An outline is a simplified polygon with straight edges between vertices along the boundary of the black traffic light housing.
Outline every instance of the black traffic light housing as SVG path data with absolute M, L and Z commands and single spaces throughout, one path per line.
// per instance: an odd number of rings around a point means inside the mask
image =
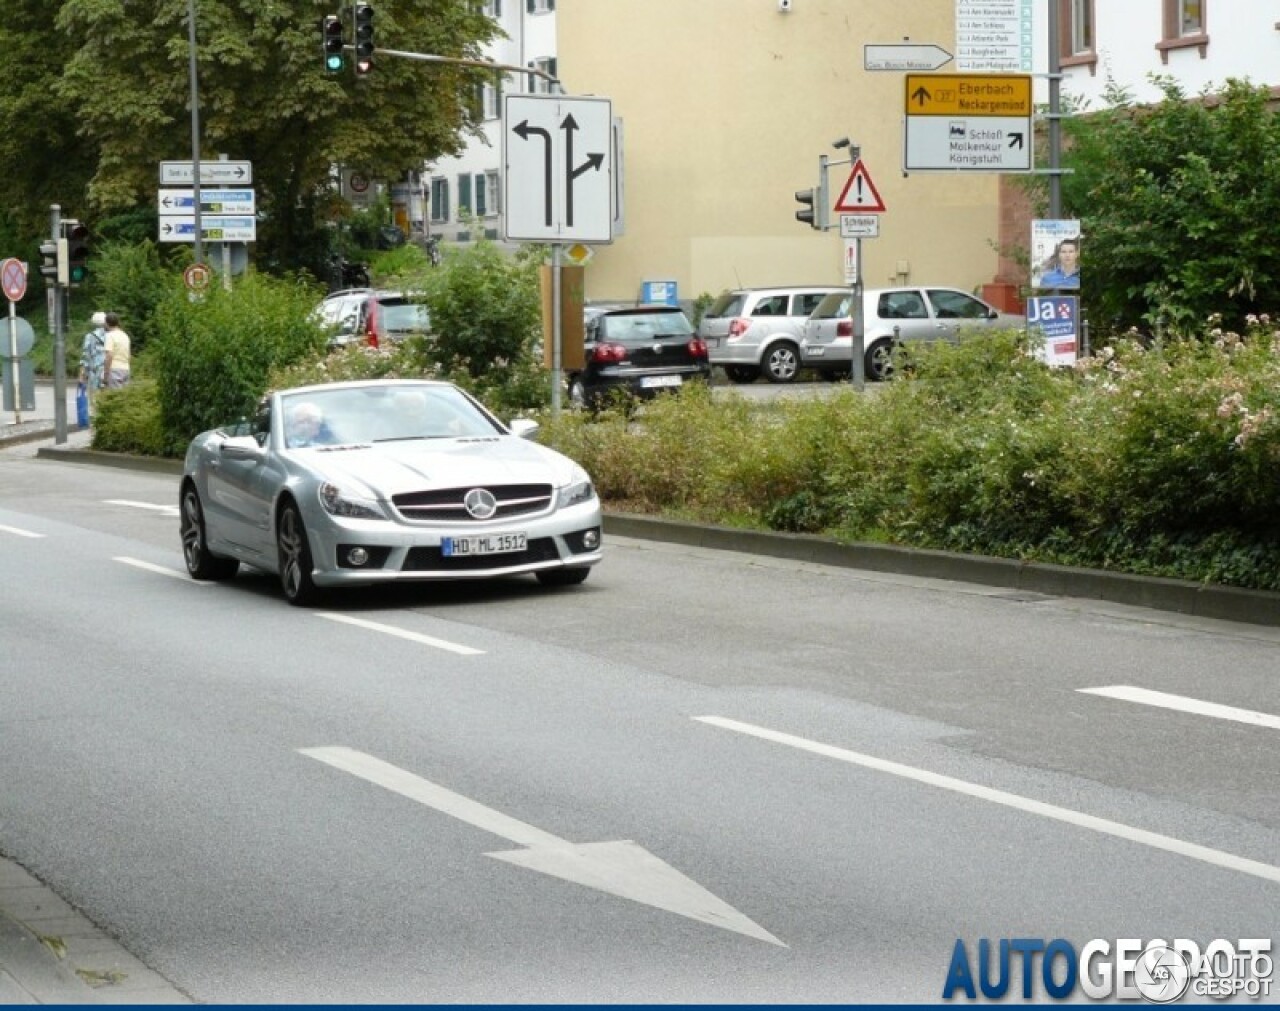
M 329 15 L 322 18 L 321 23 L 322 47 L 325 69 L 329 73 L 337 73 L 342 71 L 345 65 L 344 46 L 344 31 L 341 18 L 334 15 Z
M 74 219 L 66 219 L 61 222 L 61 233 L 66 242 L 66 255 L 65 278 L 63 282 L 73 286 L 83 284 L 88 278 L 88 259 L 90 251 L 89 232 L 85 225 Z
M 802 209 L 795 211 L 795 219 L 817 229 L 818 225 L 815 216 L 815 206 L 816 192 L 813 188 L 804 190 L 795 191 L 795 198 L 800 204 L 805 205 Z
M 365 3 L 356 3 L 354 8 L 353 25 L 356 75 L 363 75 L 369 73 L 373 66 L 373 57 L 375 50 L 373 38 L 373 21 L 374 11 L 372 5 Z

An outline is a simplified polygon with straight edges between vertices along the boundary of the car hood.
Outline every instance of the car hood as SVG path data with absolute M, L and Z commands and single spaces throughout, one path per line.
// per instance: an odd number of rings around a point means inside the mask
M 575 464 L 565 456 L 518 436 L 496 436 L 419 440 L 296 450 L 297 458 L 322 479 L 354 490 L 360 487 L 377 497 L 388 498 L 403 493 L 439 488 L 541 483 L 563 486 L 572 480 Z

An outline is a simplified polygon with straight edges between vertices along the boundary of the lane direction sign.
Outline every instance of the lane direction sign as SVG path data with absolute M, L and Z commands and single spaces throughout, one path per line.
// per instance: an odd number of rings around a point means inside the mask
M 230 189 L 201 187 L 201 214 L 208 213 L 226 215 L 253 215 L 257 213 L 254 188 L 242 188 Z M 191 216 L 194 212 L 194 191 L 189 189 L 163 189 L 158 192 L 159 214 L 163 216 L 179 214 Z
M 864 71 L 932 71 L 944 66 L 953 59 L 952 54 L 940 46 L 933 44 L 898 43 L 894 44 L 864 44 Z
M 363 752 L 344 747 L 299 748 L 301 754 L 363 779 L 514 844 L 518 849 L 484 854 L 493 858 L 780 946 L 786 946 L 758 924 L 634 842 L 628 840 L 580 844 L 570 842 Z
M 200 184 L 242 185 L 252 183 L 252 163 L 248 161 L 235 161 L 229 160 L 207 161 L 201 160 Z M 161 161 L 159 169 L 159 181 L 161 185 L 173 185 L 180 186 L 194 184 L 193 162 L 189 161 Z
M 614 151 L 611 103 L 608 99 L 508 93 L 504 98 L 503 151 L 505 194 L 505 239 L 519 241 L 608 243 L 612 240 Z
M 885 211 L 885 204 L 873 182 L 865 165 L 860 158 L 854 162 L 849 178 L 839 196 L 834 207 L 836 212 L 865 213 L 877 213 Z
M 904 91 L 905 115 L 904 171 L 948 171 L 1031 172 L 1033 163 L 1032 96 L 1031 75 L 906 74 Z
M 247 242 L 256 241 L 256 218 L 251 216 L 201 216 L 201 233 L 203 242 Z M 176 215 L 160 217 L 159 238 L 160 242 L 194 242 L 195 236 L 194 215 Z

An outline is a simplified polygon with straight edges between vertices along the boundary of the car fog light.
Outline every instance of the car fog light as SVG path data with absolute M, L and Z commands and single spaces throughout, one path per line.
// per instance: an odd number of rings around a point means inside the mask
M 594 529 L 586 531 L 583 535 L 582 542 L 584 549 L 591 550 L 599 546 L 600 540 L 599 530 Z
M 347 560 L 349 564 L 355 567 L 362 566 L 368 562 L 369 558 L 368 552 L 364 548 L 356 546 L 350 549 L 347 554 Z

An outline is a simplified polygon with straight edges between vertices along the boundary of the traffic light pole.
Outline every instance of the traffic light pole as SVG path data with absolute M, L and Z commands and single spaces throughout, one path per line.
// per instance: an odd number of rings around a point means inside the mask
M 196 40 L 196 15 L 195 0 L 188 0 L 189 71 L 191 116 L 194 242 L 193 254 L 195 263 L 203 263 L 202 232 L 202 214 L 200 134 Z
M 54 296 L 51 300 L 52 317 L 51 324 L 54 340 L 54 377 L 55 443 L 60 445 L 67 442 L 66 363 L 65 324 L 67 291 L 55 278 L 52 283 Z M 61 207 L 53 203 L 50 207 L 50 234 L 56 244 L 61 236 Z

